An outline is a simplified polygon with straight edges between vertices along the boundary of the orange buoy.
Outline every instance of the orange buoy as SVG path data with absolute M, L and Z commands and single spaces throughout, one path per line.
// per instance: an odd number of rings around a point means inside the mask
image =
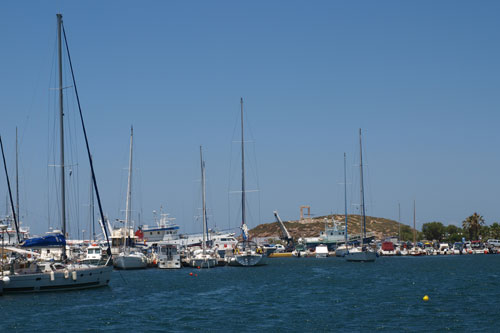
M 199 275 L 195 274 L 196 277 Z
M 194 274 L 191 272 L 188 274 L 191 276 Z
M 197 269 L 200 269 L 202 267 L 198 266 L 197 265 Z

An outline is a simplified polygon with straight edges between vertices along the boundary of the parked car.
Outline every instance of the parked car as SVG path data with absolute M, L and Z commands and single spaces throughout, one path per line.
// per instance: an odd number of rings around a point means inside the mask
M 488 239 L 487 241 L 488 245 L 490 245 L 496 247 L 500 247 L 500 240 L 494 239 Z

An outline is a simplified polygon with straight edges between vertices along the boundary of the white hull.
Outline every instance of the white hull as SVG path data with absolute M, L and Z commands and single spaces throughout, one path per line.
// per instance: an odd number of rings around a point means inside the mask
M 328 257 L 329 254 L 328 247 L 324 245 L 320 245 L 316 247 L 315 252 L 316 258 L 324 258 Z
M 345 256 L 346 260 L 350 262 L 374 262 L 376 259 L 376 252 L 371 251 L 367 251 L 351 250 Z
M 127 254 L 121 253 L 115 257 L 113 263 L 115 268 L 120 269 L 142 269 L 147 267 L 147 258 L 141 253 L 137 253 Z
M 165 256 L 166 257 L 159 257 L 158 266 L 158 268 L 163 269 L 180 269 L 181 267 L 181 262 L 180 255 L 176 255 L 169 259 Z
M 238 254 L 233 257 L 229 262 L 230 265 L 239 266 L 251 266 L 264 265 L 265 263 L 264 257 L 262 254 L 252 253 L 250 254 Z
M 20 293 L 39 292 L 56 291 L 84 289 L 98 287 L 107 286 L 110 280 L 112 270 L 112 266 L 70 265 L 67 270 L 60 270 L 53 272 L 45 272 L 32 274 L 12 275 L 8 276 L 8 283 L 0 280 L 0 294 L 3 287 L 3 293 Z
M 192 258 L 194 259 L 190 259 L 189 264 L 191 267 L 198 268 L 211 268 L 216 266 L 217 264 L 217 260 L 214 258 Z
M 335 256 L 338 257 L 345 257 L 348 252 L 347 246 L 346 248 L 344 244 L 343 246 L 338 247 L 335 251 Z

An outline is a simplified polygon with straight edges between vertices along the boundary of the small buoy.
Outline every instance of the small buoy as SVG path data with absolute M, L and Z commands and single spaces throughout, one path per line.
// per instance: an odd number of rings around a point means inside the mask
M 196 277 L 199 275 L 195 274 Z
M 427 302 L 428 300 L 429 302 L 429 297 L 430 296 L 426 295 L 423 297 L 423 301 Z
M 77 272 L 76 271 L 72 271 L 72 278 L 75 282 L 77 279 Z
M 4 276 L 2 279 L 2 280 L 5 285 L 9 284 L 10 280 L 11 279 L 7 276 Z
M 200 269 L 200 266 L 197 266 L 197 269 Z
M 53 281 L 55 280 L 55 275 L 53 271 L 51 271 L 50 274 L 50 280 Z
M 191 272 L 188 274 L 191 276 L 193 276 L 193 273 Z

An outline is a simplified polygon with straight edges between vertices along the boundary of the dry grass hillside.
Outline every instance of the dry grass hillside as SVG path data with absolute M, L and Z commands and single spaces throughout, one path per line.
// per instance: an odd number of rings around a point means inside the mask
M 295 240 L 300 237 L 317 237 L 321 231 L 324 231 L 325 225 L 325 218 L 327 218 L 331 227 L 332 216 L 337 221 L 344 223 L 344 215 L 327 215 L 298 221 L 284 221 L 285 226 Z M 398 222 L 393 220 L 383 218 L 366 216 L 366 222 L 367 232 L 375 232 L 377 238 L 382 239 L 386 237 L 398 235 Z M 251 237 L 279 237 L 280 231 L 278 223 L 274 222 L 260 225 L 250 230 Z M 362 219 L 361 215 L 349 215 L 348 220 L 348 229 L 350 233 L 360 233 L 361 229 Z

